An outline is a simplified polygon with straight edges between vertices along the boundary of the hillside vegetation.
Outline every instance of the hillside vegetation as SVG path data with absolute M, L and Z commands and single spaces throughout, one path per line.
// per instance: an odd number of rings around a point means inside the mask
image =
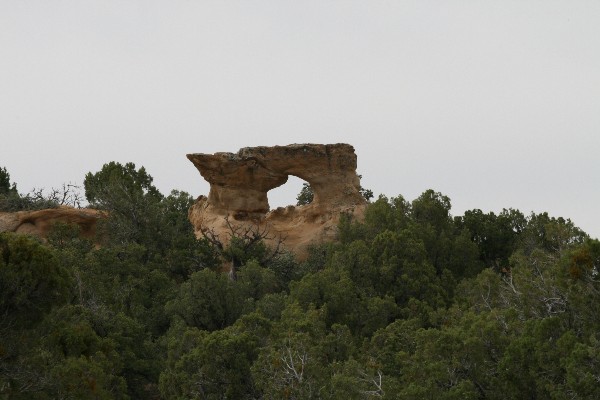
M 146 169 L 112 162 L 85 177 L 85 196 L 92 207 L 109 211 L 109 217 L 101 222 L 97 244 L 80 238 L 76 227 L 57 224 L 46 241 L 10 233 L 0 234 L 0 399 L 596 399 L 600 397 L 600 245 L 566 219 L 508 209 L 496 214 L 473 210 L 452 217 L 450 198 L 430 189 L 414 200 L 381 196 L 369 204 L 362 223 L 344 217 L 339 226 L 339 241 L 313 247 L 307 260 L 299 264 L 292 254 L 274 253 L 261 242 L 239 237 L 223 248 L 194 237 L 186 212 L 194 200 L 185 192 L 159 193 Z M 25 207 L 5 168 L 0 170 L 0 203 Z M 240 264 L 234 280 L 223 271 L 222 264 L 234 261 Z

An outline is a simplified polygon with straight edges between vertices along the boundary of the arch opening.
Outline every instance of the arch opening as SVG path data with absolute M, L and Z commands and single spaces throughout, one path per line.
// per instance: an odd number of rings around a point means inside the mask
M 267 194 L 270 210 L 273 210 L 279 207 L 296 206 L 298 202 L 297 198 L 302 190 L 305 183 L 308 184 L 306 181 L 293 175 L 289 175 L 286 183 L 276 188 L 270 190 Z

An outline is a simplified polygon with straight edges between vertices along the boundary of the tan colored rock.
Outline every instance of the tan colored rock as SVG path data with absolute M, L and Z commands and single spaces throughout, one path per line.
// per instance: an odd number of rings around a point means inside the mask
M 261 229 L 267 229 L 273 242 L 284 238 L 284 247 L 303 257 L 309 244 L 335 240 L 337 233 L 337 224 L 342 213 L 349 213 L 361 219 L 367 202 L 359 192 L 360 181 L 356 171 L 357 159 L 353 146 L 346 144 L 295 144 L 286 146 L 241 148 L 237 153 L 187 154 L 188 158 L 211 185 L 208 197 L 200 196 L 188 213 L 199 238 L 207 231 L 212 231 L 226 241 L 231 231 L 228 222 L 234 226 L 254 226 Z M 302 206 L 290 206 L 270 211 L 267 192 L 286 183 L 289 175 L 297 176 L 310 184 L 314 193 L 313 203 Z
M 8 212 L 0 212 L 0 232 L 13 232 L 33 235 L 44 238 L 47 236 L 53 224 L 59 222 L 78 225 L 81 229 L 81 236 L 88 238 L 94 238 L 96 231 L 97 220 L 103 216 L 101 211 L 90 209 L 78 209 L 70 207 L 62 206 L 57 208 L 30 211 Z

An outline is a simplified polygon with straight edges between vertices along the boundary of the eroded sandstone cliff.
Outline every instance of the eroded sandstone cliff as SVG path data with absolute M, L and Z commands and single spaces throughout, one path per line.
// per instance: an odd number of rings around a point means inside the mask
M 353 146 L 346 144 L 293 144 L 285 146 L 243 148 L 236 153 L 188 154 L 188 158 L 210 184 L 209 196 L 200 196 L 188 214 L 198 237 L 209 232 L 217 235 L 225 242 L 230 238 L 232 227 L 252 227 L 268 231 L 268 241 L 276 242 L 283 238 L 283 246 L 297 254 L 302 258 L 310 244 L 334 240 L 337 234 L 337 225 L 342 213 L 347 213 L 361 219 L 367 202 L 359 191 L 360 183 L 356 170 L 357 159 Z M 302 206 L 291 206 L 270 210 L 267 192 L 286 183 L 290 174 L 308 182 L 314 193 L 314 199 L 310 204 Z

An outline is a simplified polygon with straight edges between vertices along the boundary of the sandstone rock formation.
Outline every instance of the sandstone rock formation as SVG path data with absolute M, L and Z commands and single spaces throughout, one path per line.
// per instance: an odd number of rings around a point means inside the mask
M 340 215 L 347 212 L 358 218 L 362 217 L 367 202 L 359 191 L 360 182 L 356 172 L 357 159 L 353 146 L 346 144 L 295 144 L 286 146 L 241 148 L 237 153 L 187 154 L 188 158 L 211 185 L 208 197 L 200 196 L 188 214 L 198 237 L 209 231 L 218 235 L 225 242 L 231 233 L 231 226 L 255 226 L 269 232 L 269 238 L 274 241 L 283 239 L 283 246 L 302 257 L 311 243 L 319 243 L 335 239 Z M 302 206 L 290 206 L 270 211 L 267 195 L 268 191 L 286 183 L 290 174 L 308 182 L 313 189 L 314 197 L 312 203 Z
M 59 222 L 78 225 L 81 229 L 81 234 L 83 237 L 90 238 L 94 237 L 96 230 L 96 226 L 98 219 L 102 217 L 102 212 L 97 210 L 89 209 L 79 209 L 63 206 L 56 208 L 31 211 L 7 212 L 0 212 L 0 232 L 12 232 L 35 235 L 44 238 L 46 237 L 54 223 Z

